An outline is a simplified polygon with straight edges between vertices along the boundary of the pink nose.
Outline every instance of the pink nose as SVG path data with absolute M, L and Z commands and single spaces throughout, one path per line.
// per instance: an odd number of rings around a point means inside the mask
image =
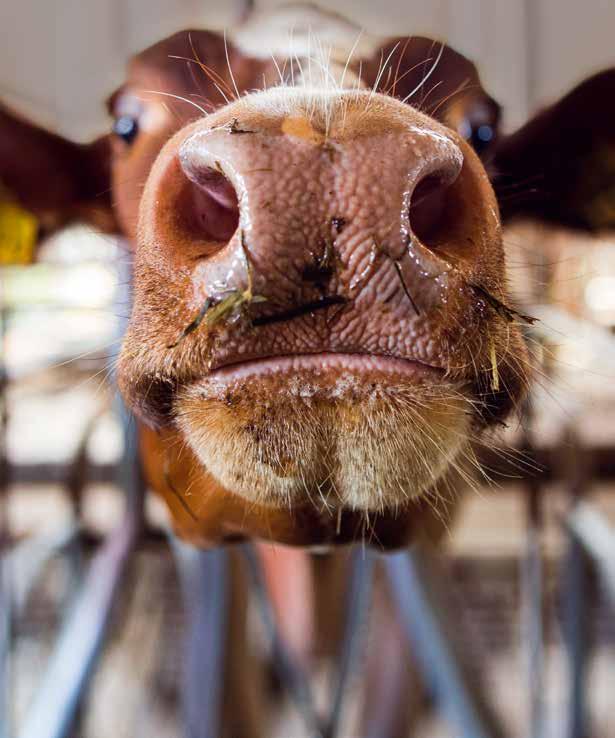
M 135 304 L 132 320 L 135 374 L 143 375 L 142 365 L 150 360 L 150 345 L 157 345 L 165 367 L 154 371 L 166 413 L 174 388 L 229 367 L 254 361 L 263 372 L 269 371 L 267 360 L 280 356 L 291 361 L 313 354 L 323 360 L 320 371 L 331 374 L 328 357 L 334 354 L 419 363 L 455 382 L 473 383 L 472 369 L 485 373 L 484 386 L 490 387 L 494 364 L 485 347 L 508 344 L 511 327 L 505 320 L 504 262 L 497 203 L 484 169 L 473 151 L 453 132 L 397 100 L 369 92 L 333 93 L 316 101 L 311 90 L 276 90 L 247 96 L 178 132 L 163 148 L 148 177 L 141 200 L 135 267 Z M 504 327 L 491 344 L 484 340 L 487 324 Z
M 208 241 L 207 260 L 202 266 L 202 279 L 227 289 L 241 287 L 242 276 L 237 263 L 246 249 L 260 290 L 270 303 L 289 306 L 315 300 L 314 284 L 335 293 L 349 294 L 370 281 L 367 262 L 382 253 L 399 260 L 412 243 L 431 252 L 448 232 L 452 212 L 464 207 L 457 192 L 451 187 L 461 172 L 464 157 L 458 145 L 434 124 L 375 131 L 345 139 L 328 138 L 310 129 L 308 120 L 290 125 L 283 122 L 277 130 L 240 129 L 236 123 L 212 130 L 206 124 L 191 133 L 178 150 L 181 170 L 190 184 L 185 204 L 192 239 Z M 417 264 L 418 268 L 429 269 L 427 264 Z
M 291 135 L 254 130 L 232 133 L 233 128 L 194 132 L 181 146 L 179 156 L 182 170 L 193 186 L 191 192 L 192 220 L 195 238 L 210 237 L 224 250 L 239 227 L 249 238 L 251 252 L 262 273 L 272 275 L 282 270 L 285 280 L 293 279 L 332 236 L 332 231 L 348 227 L 356 239 L 370 239 L 398 255 L 409 239 L 415 238 L 429 247 L 448 204 L 449 187 L 457 179 L 463 164 L 463 155 L 455 142 L 438 131 L 423 126 L 400 131 L 377 133 L 342 142 Z

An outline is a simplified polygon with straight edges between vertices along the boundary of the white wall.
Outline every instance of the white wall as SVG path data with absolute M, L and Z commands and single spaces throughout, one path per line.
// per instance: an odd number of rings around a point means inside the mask
M 194 25 L 216 28 L 232 25 L 240 14 L 243 0 L 0 0 L 0 97 L 43 122 L 69 135 L 85 140 L 103 130 L 107 123 L 104 100 L 122 80 L 126 60 L 134 53 L 172 32 Z
M 534 76 L 534 97 L 536 103 L 540 103 L 564 92 L 572 85 L 591 73 L 615 64 L 615 2 L 611 0 L 545 0 L 535 3 L 528 1 L 531 11 L 531 30 L 536 40 L 536 48 Z
M 85 140 L 107 126 L 103 101 L 121 79 L 123 66 L 129 55 L 167 34 L 191 25 L 221 28 L 233 25 L 241 15 L 245 0 L 2 0 L 0 7 L 0 96 L 68 135 Z M 321 4 L 342 13 L 375 34 L 423 33 L 443 38 L 478 62 L 486 87 L 505 105 L 508 127 L 514 127 L 524 121 L 529 110 L 557 96 L 581 78 L 599 68 L 615 64 L 615 1 L 607 0 L 413 0 L 322 0 Z M 257 0 L 257 7 L 271 7 L 286 4 L 283 0 Z

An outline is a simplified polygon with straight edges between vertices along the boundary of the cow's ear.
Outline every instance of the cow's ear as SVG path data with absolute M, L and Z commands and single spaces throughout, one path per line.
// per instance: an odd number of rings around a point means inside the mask
M 492 166 L 494 185 L 504 221 L 508 221 L 515 217 L 526 216 L 584 230 L 595 231 L 615 227 L 615 68 L 602 72 L 584 81 L 558 102 L 542 111 L 514 134 L 501 139 L 495 148 Z
M 456 131 L 472 145 L 481 157 L 486 157 L 497 142 L 500 117 L 500 106 L 484 89 L 475 66 L 470 60 L 442 42 L 419 36 L 391 38 L 369 58 L 360 62 L 360 74 L 363 81 L 371 88 L 398 98 L 423 111 Z
M 35 223 L 39 238 L 47 235 L 72 222 L 85 222 L 104 232 L 112 232 L 117 229 L 111 206 L 110 181 L 110 142 L 107 136 L 84 145 L 74 143 L 35 125 L 0 104 L 0 202 L 4 204 L 4 212 L 24 213 Z

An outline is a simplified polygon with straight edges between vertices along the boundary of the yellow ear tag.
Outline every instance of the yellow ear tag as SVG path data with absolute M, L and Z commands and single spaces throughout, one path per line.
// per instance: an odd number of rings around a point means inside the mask
M 33 262 L 38 228 L 37 219 L 30 213 L 22 208 L 14 202 L 0 201 L 0 265 L 4 266 L 11 265 L 25 265 Z

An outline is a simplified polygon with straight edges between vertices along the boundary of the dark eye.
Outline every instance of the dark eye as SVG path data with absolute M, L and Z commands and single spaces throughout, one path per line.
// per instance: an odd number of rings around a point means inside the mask
M 112 131 L 126 143 L 131 145 L 138 133 L 138 123 L 136 119 L 130 116 L 122 116 L 115 120 Z
M 492 126 L 488 124 L 473 125 L 465 118 L 458 128 L 459 134 L 468 141 L 479 155 L 482 154 L 494 138 L 494 130 Z
M 472 130 L 471 143 L 478 154 L 482 153 L 487 147 L 492 140 L 494 135 L 493 129 L 489 124 L 484 124 L 477 127 Z

